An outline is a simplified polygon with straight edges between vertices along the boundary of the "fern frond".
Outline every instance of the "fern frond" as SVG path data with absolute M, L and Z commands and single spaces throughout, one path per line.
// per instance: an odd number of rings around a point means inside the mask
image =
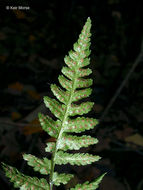
M 52 161 L 53 163 L 51 167 L 50 178 L 50 182 L 52 185 L 54 178 L 54 170 L 55 164 L 64 164 L 68 163 L 72 164 L 83 165 L 91 163 L 100 159 L 100 157 L 87 154 L 75 154 L 71 155 L 58 150 L 65 150 L 63 151 L 72 150 L 78 150 L 82 147 L 87 147 L 90 145 L 95 144 L 99 141 L 97 139 L 90 136 L 82 135 L 84 136 L 67 135 L 67 133 L 72 132 L 79 133 L 91 129 L 99 122 L 93 118 L 79 117 L 73 119 L 70 117 L 74 116 L 86 114 L 91 110 L 94 104 L 93 102 L 84 102 L 77 105 L 77 101 L 86 98 L 91 95 L 92 89 L 88 88 L 93 84 L 93 80 L 89 78 L 83 78 L 88 76 L 92 73 L 91 69 L 87 68 L 83 68 L 88 65 L 89 65 L 90 61 L 88 57 L 90 53 L 89 46 L 90 48 L 90 36 L 91 36 L 90 32 L 91 22 L 89 17 L 79 37 L 78 41 L 74 44 L 73 48 L 74 50 L 69 51 L 69 56 L 65 56 L 65 62 L 67 66 L 62 67 L 62 75 L 59 75 L 58 79 L 60 84 L 62 88 L 54 84 L 51 85 L 51 89 L 55 97 L 60 101 L 59 103 L 56 99 L 52 99 L 48 97 L 43 98 L 46 105 L 50 110 L 57 118 L 57 121 L 53 122 L 52 125 L 54 128 L 54 125 L 58 126 L 58 132 L 56 138 L 56 142 L 54 145 L 50 143 L 46 149 L 48 152 L 52 152 Z
M 52 84 L 51 87 L 51 89 L 53 93 L 57 98 L 59 101 L 65 104 L 67 103 L 69 94 L 68 92 L 63 90 L 58 86 L 54 84 Z
M 55 126 L 57 126 L 56 123 L 51 117 L 43 115 L 44 114 L 39 113 L 38 116 L 39 116 L 39 120 L 44 131 L 45 131 L 51 136 L 56 138 L 58 136 L 59 130 L 58 132 L 58 127 Z
M 51 98 L 47 96 L 44 97 L 44 102 L 46 106 L 47 107 L 48 107 L 53 114 L 58 118 L 61 120 L 63 119 L 64 115 L 65 106 L 60 104 L 59 102 L 54 99 Z
M 91 164 L 91 163 L 99 160 L 101 158 L 98 156 L 94 156 L 90 154 L 86 153 L 80 153 L 70 154 L 62 151 L 58 151 L 56 155 L 55 162 L 55 163 L 59 165 L 63 164 L 67 164 L 68 163 L 72 165 L 84 165 Z
M 61 71 L 66 77 L 72 80 L 74 79 L 74 72 L 75 74 L 74 70 L 73 70 L 68 67 L 63 67 Z
M 72 89 L 72 81 L 68 80 L 67 78 L 62 75 L 59 75 L 58 79 L 60 84 L 62 84 L 60 85 L 68 91 L 71 91 Z
M 65 151 L 69 149 L 70 150 L 78 150 L 82 147 L 89 147 L 87 146 L 92 145 L 98 143 L 98 140 L 97 139 L 90 136 L 88 136 L 84 135 L 79 137 L 74 135 L 75 136 L 71 135 L 65 135 L 64 133 L 63 137 L 61 137 L 58 146 L 57 144 L 57 149 L 60 149 Z
M 99 186 L 99 185 L 105 174 L 102 175 L 94 180 L 93 182 L 89 183 L 89 181 L 87 181 L 83 184 L 78 184 L 74 187 L 76 188 L 70 188 L 70 190 L 96 190 Z
M 86 88 L 88 89 L 79 90 L 75 91 L 75 92 L 72 98 L 72 102 L 74 102 L 80 100 L 84 98 L 86 98 L 91 95 L 92 91 L 92 89 L 90 88 Z
M 55 149 L 55 142 L 48 142 L 46 147 L 45 150 L 47 152 L 53 152 Z
M 25 159 L 30 167 L 31 165 L 34 169 L 36 171 L 40 172 L 42 174 L 46 175 L 50 173 L 51 165 L 51 161 L 46 158 L 40 159 L 30 154 L 25 154 L 23 155 L 24 161 Z
M 46 131 L 50 136 L 54 138 L 54 142 L 48 142 L 45 151 L 52 154 L 51 161 L 47 158 L 41 159 L 29 154 L 24 154 L 23 157 L 34 170 L 39 172 L 45 175 L 49 175 L 49 185 L 45 179 L 33 178 L 29 176 L 24 175 L 14 168 L 9 166 L 4 165 L 4 167 L 6 174 L 14 184 L 16 188 L 19 187 L 23 190 L 53 190 L 53 185 L 59 186 L 61 183 L 66 184 L 74 176 L 71 174 L 67 174 L 63 173 L 59 174 L 55 171 L 55 165 L 67 164 L 68 163 L 72 165 L 86 165 L 99 160 L 101 157 L 85 153 L 78 153 L 72 154 L 63 152 L 69 150 L 78 150 L 83 147 L 87 147 L 90 145 L 96 144 L 98 140 L 88 135 L 77 136 L 68 133 L 79 133 L 91 129 L 97 125 L 98 121 L 92 118 L 85 117 L 81 116 L 90 112 L 94 104 L 93 102 L 80 102 L 81 100 L 90 96 L 92 92 L 91 85 L 93 84 L 93 80 L 87 77 L 92 73 L 92 69 L 86 67 L 90 64 L 90 58 L 88 58 L 91 52 L 89 48 L 90 46 L 90 35 L 91 21 L 89 17 L 85 24 L 77 42 L 73 46 L 73 50 L 69 51 L 69 55 L 65 56 L 64 60 L 66 65 L 62 69 L 62 74 L 58 76 L 59 86 L 53 83 L 50 87 L 55 97 L 55 99 L 48 97 L 49 96 L 44 97 L 44 102 L 46 106 L 52 113 L 56 119 L 52 119 L 51 117 L 39 113 L 39 120 L 44 131 Z M 104 175 L 103 175 L 90 183 L 88 181 L 83 184 L 77 184 L 75 188 L 71 188 L 71 190 L 93 190 L 97 189 Z
M 77 88 L 86 88 L 92 85 L 93 84 L 93 80 L 91 79 L 85 79 L 79 78 L 78 80 L 77 78 L 76 87 Z
M 64 59 L 65 63 L 72 69 L 74 69 L 76 65 L 76 62 L 68 56 L 66 55 Z M 78 61 L 80 68 L 84 67 L 90 64 L 90 59 L 88 58 L 83 59 L 85 60 L 81 59 Z M 82 45 L 82 43 L 80 42 L 81 47 Z
M 53 183 L 57 186 L 59 186 L 61 183 L 66 184 L 67 184 L 69 180 L 73 177 L 75 176 L 71 174 L 64 174 L 66 173 L 59 174 L 56 172 L 54 172 L 53 177 Z
M 80 105 L 72 104 L 70 109 L 69 112 L 69 116 L 82 115 L 88 113 L 90 111 L 91 111 L 92 108 L 94 104 L 93 102 L 86 102 L 82 103 Z
M 47 183 L 46 179 L 43 178 L 39 179 L 35 177 L 31 177 L 23 174 L 20 172 L 15 168 L 10 166 L 3 163 L 3 168 L 6 174 L 6 175 L 10 180 L 10 181 L 14 183 L 14 187 L 17 188 L 18 188 L 19 186 L 20 190 L 35 190 L 33 189 L 42 190 L 49 190 L 50 188 L 49 184 Z
M 78 117 L 75 119 L 68 119 L 67 125 L 66 125 L 64 129 L 65 129 L 65 132 L 70 132 L 74 133 L 72 132 L 78 133 L 83 132 L 83 131 L 91 129 L 95 127 L 98 123 L 99 122 L 95 119 L 86 117 Z

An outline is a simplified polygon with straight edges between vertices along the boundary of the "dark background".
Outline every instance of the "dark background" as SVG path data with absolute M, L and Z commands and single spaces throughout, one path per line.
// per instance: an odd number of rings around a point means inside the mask
M 142 162 L 143 158 L 143 89 L 142 81 L 143 75 L 143 48 L 141 49 L 143 34 L 142 23 L 143 17 L 141 1 L 113 0 L 94 0 L 82 1 L 78 0 L 66 1 L 51 0 L 43 1 L 8 0 L 0 2 L 0 101 L 0 157 L 1 161 L 16 167 L 21 171 L 29 175 L 39 175 L 30 169 L 21 158 L 24 152 L 33 154 L 40 157 L 49 156 L 44 151 L 45 142 L 53 140 L 40 129 L 37 117 L 39 111 L 50 114 L 43 104 L 43 96 L 48 95 L 52 97 L 50 86 L 51 83 L 58 83 L 57 79 L 61 69 L 64 64 L 64 57 L 72 47 L 73 43 L 77 40 L 81 30 L 88 16 L 92 19 L 91 58 L 92 78 L 94 79 L 93 92 L 90 99 L 95 102 L 94 110 L 89 114 L 101 121 L 96 129 L 86 133 L 98 138 L 100 142 L 96 145 L 81 151 L 100 155 L 102 159 L 91 166 L 77 167 L 72 167 L 68 166 L 58 168 L 61 172 L 66 170 L 75 174 L 74 180 L 64 187 L 67 189 L 77 182 L 82 182 L 93 179 L 102 173 L 108 172 L 100 187 L 100 190 L 139 190 L 143 189 L 143 166 Z M 2 171 L 0 169 L 0 189 L 12 189 Z M 29 6 L 31 10 L 6 10 L 6 6 Z M 123 84 L 121 92 L 117 91 Z

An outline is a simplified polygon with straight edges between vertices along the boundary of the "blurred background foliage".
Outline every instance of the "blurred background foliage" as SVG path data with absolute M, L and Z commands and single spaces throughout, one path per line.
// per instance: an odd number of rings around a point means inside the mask
M 66 189 L 70 187 L 75 183 L 80 181 L 91 180 L 103 172 L 108 172 L 99 190 L 139 190 L 143 189 L 143 166 L 142 162 L 143 156 L 143 87 L 142 83 L 143 73 L 143 50 L 141 46 L 143 35 L 142 23 L 143 17 L 141 1 L 136 2 L 127 0 L 90 0 L 86 1 L 78 0 L 61 1 L 55 0 L 41 1 L 23 0 L 6 0 L 0 3 L 0 82 L 1 86 L 0 93 L 0 159 L 7 163 L 18 167 L 18 169 L 32 175 L 33 173 L 22 159 L 23 152 L 34 154 L 40 157 L 45 156 L 49 156 L 44 151 L 44 146 L 47 141 L 54 141 L 41 130 L 37 117 L 39 111 L 45 113 L 52 114 L 44 107 L 42 99 L 44 95 L 48 95 L 52 96 L 50 89 L 50 83 L 58 83 L 57 78 L 64 63 L 63 59 L 77 39 L 80 32 L 88 16 L 92 18 L 92 24 L 91 67 L 93 71 L 92 78 L 94 79 L 93 92 L 91 98 L 95 103 L 94 109 L 90 115 L 101 120 L 101 122 L 97 129 L 90 132 L 93 136 L 97 136 L 100 142 L 96 147 L 91 147 L 83 151 L 88 151 L 100 155 L 103 159 L 99 162 L 92 165 L 94 166 L 67 168 L 63 166 L 61 170 L 72 171 L 75 175 L 74 181 L 67 185 Z M 2 171 L 0 171 L 0 189 L 12 189 Z M 6 10 L 6 6 L 29 6 L 31 10 Z M 116 93 L 116 98 L 104 116 L 105 110 Z M 137 65 L 127 80 L 127 77 L 132 67 L 137 61 Z M 124 87 L 120 93 L 116 91 L 123 83 L 125 81 Z M 138 55 L 141 55 L 138 60 Z

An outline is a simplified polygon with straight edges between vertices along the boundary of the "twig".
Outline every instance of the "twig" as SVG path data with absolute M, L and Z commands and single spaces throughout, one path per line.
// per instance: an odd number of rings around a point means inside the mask
M 23 127 L 29 124 L 30 123 L 24 123 L 14 122 L 0 121 L 0 124 L 5 125 L 10 125 L 8 126 L 12 125 L 11 126 Z M 36 124 L 30 124 L 30 126 L 36 126 L 36 127 L 41 125 L 39 124 L 40 125 Z
M 143 152 L 139 150 L 136 150 L 126 146 L 118 141 L 112 140 L 112 142 L 120 146 L 121 147 L 123 148 L 115 148 L 111 150 L 116 151 L 120 151 L 118 150 L 123 151 L 132 151 L 137 153 L 143 156 Z
M 143 42 L 142 40 L 141 46 L 141 50 L 139 54 L 131 68 L 125 78 L 122 82 L 118 89 L 117 89 L 115 93 L 109 102 L 107 106 L 103 112 L 103 113 L 100 118 L 99 120 L 100 122 L 104 119 L 105 115 L 107 115 L 108 112 L 111 107 L 115 101 L 117 97 L 118 97 L 121 92 L 121 91 L 127 82 L 131 74 L 132 74 L 136 67 L 140 62 L 141 61 L 143 60 Z

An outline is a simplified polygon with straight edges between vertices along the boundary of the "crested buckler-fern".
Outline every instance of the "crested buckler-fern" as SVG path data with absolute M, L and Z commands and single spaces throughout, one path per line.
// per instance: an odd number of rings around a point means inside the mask
M 88 135 L 77 135 L 74 133 L 80 133 L 86 130 L 93 129 L 98 123 L 97 119 L 81 116 L 88 113 L 92 108 L 94 103 L 89 101 L 85 102 L 81 102 L 82 99 L 89 97 L 92 91 L 91 87 L 93 80 L 87 77 L 93 72 L 86 66 L 90 64 L 90 60 L 88 57 L 90 54 L 89 46 L 90 48 L 90 35 L 91 21 L 89 17 L 85 24 L 77 42 L 73 46 L 74 51 L 70 51 L 68 56 L 65 56 L 64 60 L 66 64 L 62 69 L 62 73 L 58 79 L 61 86 L 54 84 L 51 85 L 51 90 L 55 96 L 55 99 L 48 97 L 49 96 L 44 97 L 44 102 L 47 108 L 49 108 L 52 113 L 56 118 L 55 120 L 47 115 L 46 116 L 39 112 L 39 119 L 43 130 L 47 132 L 50 136 L 56 139 L 54 142 L 48 142 L 45 149 L 46 152 L 50 152 L 52 156 L 51 160 L 46 157 L 42 159 L 37 157 L 30 154 L 24 154 L 23 157 L 29 165 L 33 167 L 35 171 L 39 172 L 44 175 L 49 175 L 49 180 L 43 178 L 31 177 L 23 174 L 19 172 L 16 168 L 3 164 L 3 167 L 6 173 L 6 176 L 10 178 L 10 181 L 14 183 L 14 187 L 23 190 L 52 190 L 54 186 L 58 186 L 61 184 L 66 184 L 75 176 L 72 174 L 62 173 L 58 173 L 58 171 L 55 171 L 55 165 L 69 164 L 74 165 L 85 165 L 90 164 L 100 159 L 101 157 L 86 153 L 70 153 L 65 151 L 72 150 L 78 150 L 83 147 L 87 147 L 90 145 L 96 144 L 98 140 Z M 82 184 L 78 184 L 69 190 L 93 190 L 97 189 L 105 173 L 91 182 L 88 181 Z

